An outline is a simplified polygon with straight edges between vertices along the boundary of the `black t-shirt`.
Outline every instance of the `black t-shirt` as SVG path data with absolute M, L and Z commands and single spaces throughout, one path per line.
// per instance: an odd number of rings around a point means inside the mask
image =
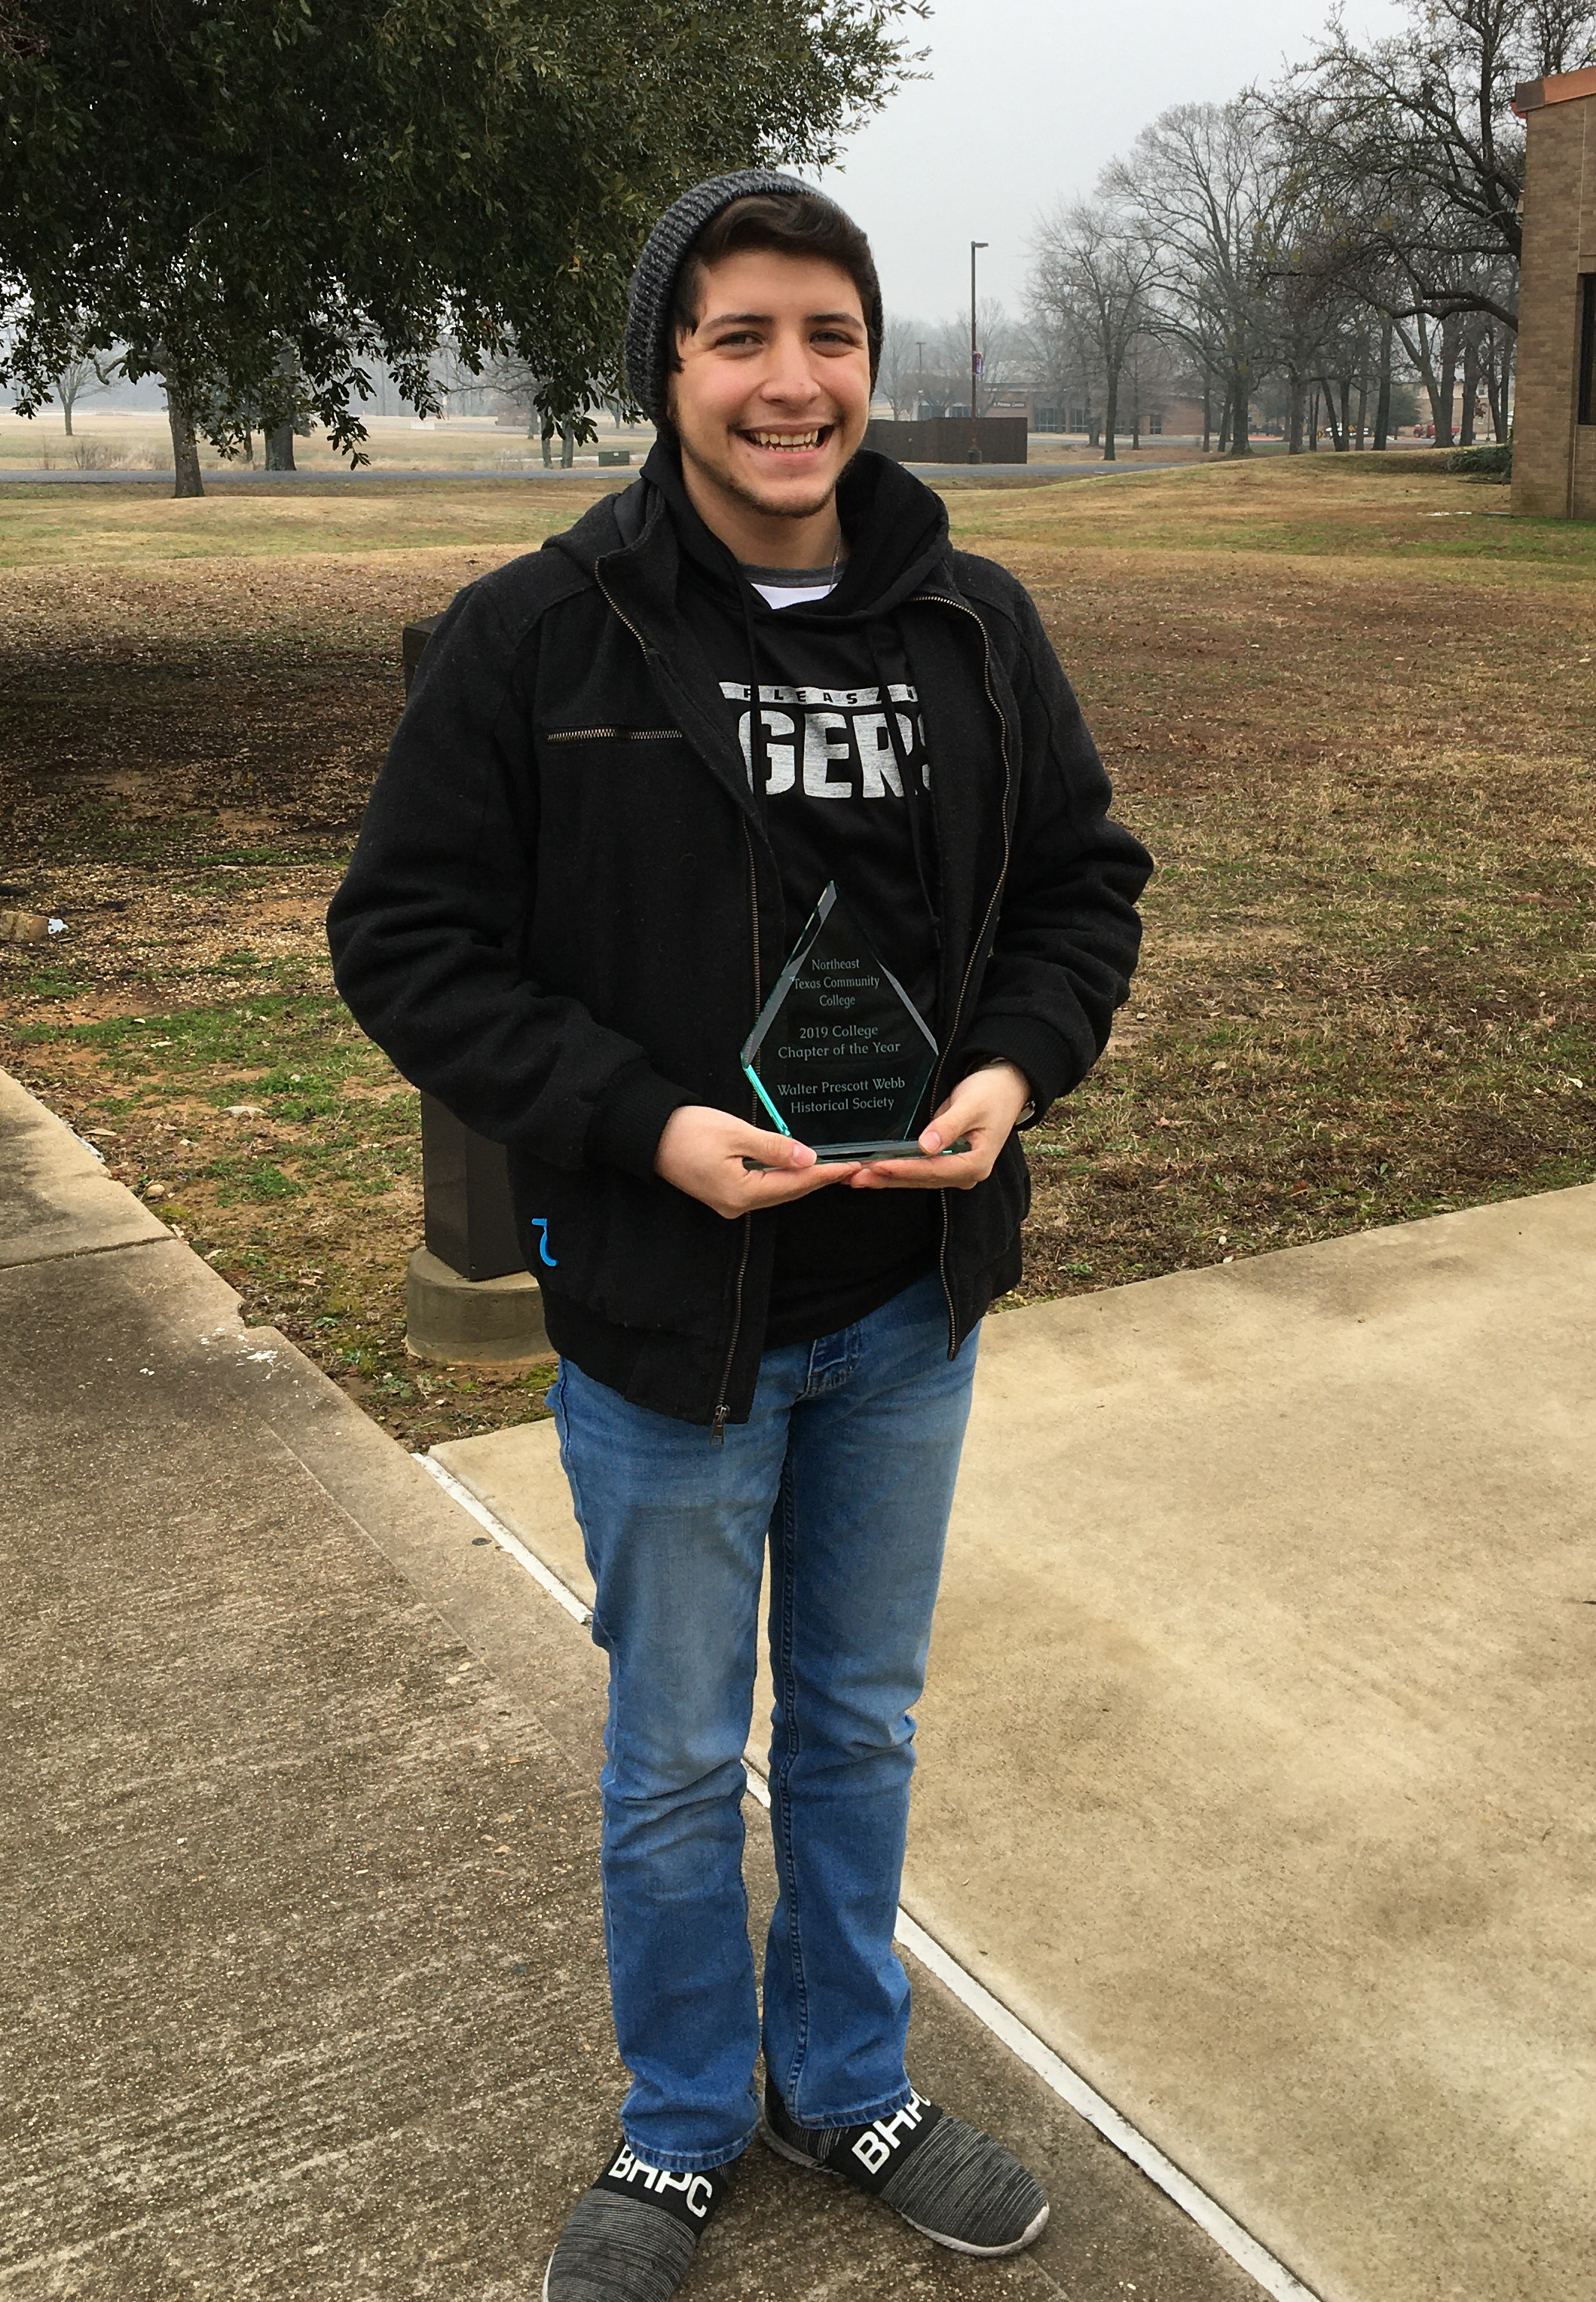
M 827 883 L 834 880 L 878 952 L 936 1029 L 937 944 L 926 877 L 930 868 L 928 760 L 918 698 L 891 629 L 826 619 L 805 603 L 774 609 L 760 596 L 743 626 L 715 602 L 704 636 L 766 822 L 782 879 L 787 947 L 794 945 Z M 778 592 L 772 570 L 748 570 L 749 583 Z M 757 727 L 750 702 L 756 668 L 760 699 Z
M 815 594 L 836 571 L 735 570 L 728 556 L 702 530 L 683 555 L 693 621 L 762 805 L 784 890 L 785 947 L 795 945 L 827 882 L 834 880 L 882 959 L 904 987 L 935 1034 L 937 967 L 928 754 L 917 697 L 890 618 L 841 613 Z M 766 1347 L 807 1341 L 855 1322 L 934 1267 L 942 1225 L 936 1193 L 857 1190 L 832 1185 L 779 1211 Z M 811 594 L 777 609 L 759 589 Z M 756 727 L 750 696 L 757 685 L 760 718 Z

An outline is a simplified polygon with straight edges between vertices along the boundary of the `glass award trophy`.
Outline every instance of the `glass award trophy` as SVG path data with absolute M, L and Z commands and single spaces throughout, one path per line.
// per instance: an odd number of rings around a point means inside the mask
M 827 885 L 741 1052 L 742 1067 L 775 1128 L 814 1148 L 823 1161 L 920 1155 L 915 1122 L 937 1063 L 937 1042 L 907 993 L 878 955 L 833 882 Z

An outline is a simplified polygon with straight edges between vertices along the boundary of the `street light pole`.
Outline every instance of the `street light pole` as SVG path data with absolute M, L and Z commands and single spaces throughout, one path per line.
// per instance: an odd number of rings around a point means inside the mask
M 982 459 L 979 441 L 978 419 L 978 381 L 980 361 L 978 349 L 976 265 L 977 249 L 987 248 L 989 244 L 972 240 L 970 244 L 970 416 L 971 424 L 970 446 L 968 461 L 979 464 Z

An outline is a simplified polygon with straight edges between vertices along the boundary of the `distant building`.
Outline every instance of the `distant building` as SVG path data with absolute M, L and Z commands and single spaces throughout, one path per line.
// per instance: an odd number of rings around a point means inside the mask
M 982 411 L 995 416 L 1025 414 L 1030 430 L 1046 433 L 1086 434 L 1089 430 L 1100 430 L 1104 411 L 1099 401 L 1089 409 L 1079 396 L 1063 396 L 1047 385 L 1018 384 L 995 388 Z M 1141 436 L 1201 438 L 1204 429 L 1202 403 L 1161 387 L 1143 388 L 1139 427 Z M 1128 385 L 1121 388 L 1117 420 L 1119 438 L 1131 435 L 1132 397 Z
M 1528 123 L 1516 384 L 1513 429 L 1513 508 L 1522 516 L 1596 519 L 1596 66 L 1525 84 L 1516 93 L 1514 109 Z

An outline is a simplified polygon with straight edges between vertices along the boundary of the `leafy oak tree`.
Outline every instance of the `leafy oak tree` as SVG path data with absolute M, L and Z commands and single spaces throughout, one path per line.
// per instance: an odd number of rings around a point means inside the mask
M 0 374 L 24 414 L 43 405 L 66 357 L 116 348 L 130 379 L 158 374 L 169 397 L 179 494 L 200 492 L 196 433 L 231 452 L 252 424 L 271 428 L 313 415 L 356 462 L 376 360 L 421 412 L 437 405 L 431 360 L 444 340 L 472 367 L 510 348 L 539 381 L 543 420 L 565 424 L 617 383 L 626 285 L 636 250 L 660 206 L 693 180 L 757 160 L 819 164 L 913 66 L 902 30 L 919 0 L 592 0 L 579 12 L 542 0 L 0 0 Z

